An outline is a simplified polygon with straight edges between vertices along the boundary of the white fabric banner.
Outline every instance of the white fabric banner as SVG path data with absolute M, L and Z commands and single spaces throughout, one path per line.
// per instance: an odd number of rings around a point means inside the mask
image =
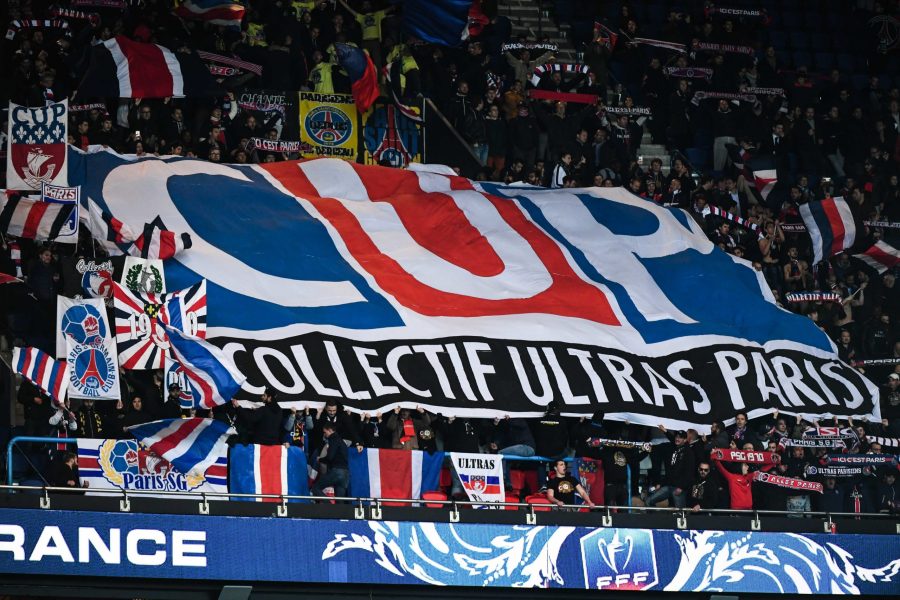
M 27 107 L 10 103 L 7 136 L 7 188 L 11 190 L 41 190 L 42 183 L 64 186 L 68 186 L 68 169 L 67 152 L 68 100 L 51 104 L 41 107 Z
M 454 468 L 470 501 L 503 502 L 505 498 L 502 464 L 502 456 L 473 453 L 458 453 L 454 452 L 449 454 Z
M 118 368 L 118 357 L 111 333 L 103 299 L 97 298 L 76 300 L 58 296 L 57 356 L 61 350 L 70 367 L 68 394 L 70 398 L 88 398 L 98 400 L 120 400 L 120 378 Z
M 159 259 L 145 259 L 138 257 L 126 256 L 123 270 L 120 280 L 121 284 L 135 292 L 161 294 L 166 292 L 163 261 Z

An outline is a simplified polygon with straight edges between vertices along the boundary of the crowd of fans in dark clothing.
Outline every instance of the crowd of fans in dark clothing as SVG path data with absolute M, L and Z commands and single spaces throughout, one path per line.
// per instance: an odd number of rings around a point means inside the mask
M 96 101 L 75 95 L 93 43 L 118 34 L 179 49 L 201 49 L 261 64 L 262 74 L 223 79 L 227 94 L 218 98 L 105 100 L 105 107 L 70 114 L 70 143 L 83 149 L 99 144 L 123 153 L 196 157 L 216 162 L 251 163 L 295 158 L 251 150 L 246 141 L 253 137 L 276 139 L 282 135 L 277 116 L 241 109 L 235 95 L 248 90 L 350 92 L 350 81 L 334 60 L 334 42 L 354 43 L 367 50 L 379 68 L 390 63 L 401 101 L 411 104 L 433 99 L 481 166 L 477 179 L 567 188 L 623 186 L 648 201 L 687 210 L 722 250 L 751 262 L 767 281 L 778 304 L 812 319 L 835 340 L 842 360 L 899 359 L 900 286 L 894 270 L 879 274 L 843 253 L 814 266 L 808 234 L 782 227 L 800 223 L 799 206 L 829 196 L 846 197 L 859 221 L 900 222 L 900 90 L 878 82 L 886 61 L 870 60 L 867 85 L 855 88 L 842 71 L 811 72 L 808 65 L 784 67 L 762 23 L 752 19 L 705 17 L 702 9 L 671 12 L 654 36 L 689 47 L 685 53 L 628 41 L 644 34 L 644 24 L 626 3 L 614 19 L 588 1 L 580 9 L 605 26 L 572 33 L 586 73 L 547 72 L 535 87 L 545 92 L 597 96 L 595 101 L 580 103 L 532 98 L 533 69 L 556 60 L 541 39 L 514 38 L 503 10 L 484 2 L 489 24 L 459 49 L 412 41 L 401 30 L 402 8 L 374 3 L 301 0 L 250 2 L 241 32 L 175 18 L 165 2 L 149 0 L 122 10 L 98 9 L 99 22 L 73 22 L 70 36 L 51 30 L 22 30 L 3 44 L 1 99 L 32 105 L 69 97 L 74 104 Z M 227 405 L 214 412 L 238 426 L 237 442 L 303 445 L 311 460 L 331 466 L 328 485 L 345 492 L 347 452 L 370 447 L 510 454 L 553 459 L 570 456 L 602 458 L 607 502 L 623 505 L 641 496 L 648 504 L 666 500 L 678 507 L 851 510 L 858 499 L 864 512 L 896 509 L 896 468 L 851 478 L 824 479 L 825 493 L 787 496 L 749 481 L 754 465 L 710 461 L 710 449 L 730 447 L 781 451 L 785 456 L 772 472 L 799 478 L 822 458 L 821 452 L 803 448 L 777 449 L 779 437 L 799 437 L 807 425 L 784 416 L 714 427 L 711 435 L 665 431 L 595 418 L 566 419 L 551 410 L 544 418 L 488 420 L 446 417 L 403 408 L 384 415 L 352 415 L 334 403 L 321 410 L 282 411 L 270 390 L 256 409 Z M 127 393 L 119 404 L 83 402 L 74 412 L 52 409 L 48 398 L 26 382 L 18 389 L 28 435 L 59 433 L 89 437 L 121 437 L 125 426 L 182 415 L 177 390 L 165 390 L 159 373 L 126 373 Z M 10 341 L 47 334 L 60 288 L 59 257 L 98 252 L 87 242 L 76 249 L 2 237 L 0 271 L 27 279 L 35 318 L 0 324 Z M 881 452 L 866 435 L 900 437 L 900 363 L 860 367 L 881 389 L 882 423 L 843 423 L 860 430 L 855 453 Z M 738 158 L 772 163 L 779 185 L 764 198 Z M 755 55 L 693 51 L 693 41 L 753 46 Z M 647 450 L 591 446 L 589 437 L 648 442 Z M 840 302 L 788 302 L 792 292 L 837 292 Z M 900 229 L 871 226 L 859 238 L 897 243 Z M 666 71 L 692 67 L 712 69 L 710 78 L 677 78 Z M 35 3 L 10 6 L 24 17 L 45 18 L 46 7 Z M 714 213 L 712 207 L 749 220 L 757 231 Z M 741 99 L 702 99 L 698 92 L 745 94 Z M 663 157 L 644 157 L 648 143 L 666 147 Z M 785 92 L 747 97 L 747 88 L 781 89 Z M 646 453 L 653 467 L 641 475 L 639 465 Z M 503 51 L 505 42 L 534 47 Z M 613 44 L 605 28 L 620 34 Z

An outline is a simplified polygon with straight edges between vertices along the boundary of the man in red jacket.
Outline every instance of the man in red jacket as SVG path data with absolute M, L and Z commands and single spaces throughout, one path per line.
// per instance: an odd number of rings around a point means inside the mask
M 724 466 L 720 460 L 712 459 L 716 466 L 728 483 L 731 503 L 731 508 L 735 510 L 748 510 L 753 509 L 753 501 L 751 488 L 754 477 L 749 464 L 745 462 L 740 462 L 740 473 L 734 473 L 730 471 Z M 759 470 L 766 471 L 770 470 L 776 465 L 765 465 Z

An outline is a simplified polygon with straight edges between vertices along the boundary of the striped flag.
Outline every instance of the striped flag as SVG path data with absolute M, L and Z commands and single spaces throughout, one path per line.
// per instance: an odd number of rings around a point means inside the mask
M 762 170 L 753 171 L 753 178 L 757 192 L 764 202 L 777 184 L 777 173 L 775 169 L 766 169 Z
M 179 234 L 166 229 L 160 217 L 156 217 L 152 223 L 145 224 L 142 233 L 138 234 L 131 226 L 113 217 L 88 197 L 88 211 L 84 221 L 94 239 L 99 242 L 108 253 L 115 256 L 126 254 L 152 260 L 165 260 L 171 258 L 181 251 L 192 246 L 191 236 L 186 233 Z
M 180 363 L 196 395 L 195 406 L 209 408 L 229 402 L 241 387 L 246 378 L 220 349 L 200 338 L 194 337 L 164 323 L 160 323 L 168 336 L 172 358 Z
M 69 374 L 69 368 L 66 361 L 57 361 L 48 354 L 36 348 L 30 347 L 25 348 L 15 347 L 13 351 L 12 361 L 15 371 L 36 385 L 56 401 L 61 401 L 66 391 Z
M 5 273 L 0 273 L 0 284 L 19 283 L 24 283 L 22 279 Z
M 351 493 L 356 497 L 415 499 L 421 498 L 421 492 L 437 490 L 439 478 L 444 456 L 443 452 L 426 453 L 418 450 L 366 449 L 363 453 L 352 452 L 348 453 Z
M 123 36 L 116 36 L 92 48 L 90 65 L 78 88 L 79 98 L 158 98 L 196 96 L 212 96 L 221 94 L 222 90 L 203 63 L 195 53 L 174 52 L 160 45 L 133 41 Z
M 881 274 L 897 266 L 900 262 L 900 250 L 882 241 L 878 241 L 863 253 L 852 255 L 856 258 L 864 262 Z
M 229 0 L 185 0 L 175 5 L 174 14 L 181 18 L 186 19 L 204 21 L 214 25 L 218 25 L 240 30 L 246 7 L 237 2 Z
M 4 194 L 0 195 L 0 231 L 16 237 L 39 240 L 53 240 L 60 236 L 70 217 L 75 208 L 74 204 L 61 204 L 44 202 L 36 198 L 26 197 L 18 193 L 4 190 Z
M 281 445 L 234 445 L 231 450 L 229 459 L 230 479 L 229 491 L 233 493 L 254 494 L 292 495 L 305 496 L 309 494 L 306 457 L 301 448 L 294 446 L 285 447 Z M 264 502 L 278 502 L 276 498 L 257 499 L 245 498 L 234 498 L 238 500 Z
M 812 201 L 800 206 L 800 213 L 807 230 L 812 238 L 814 253 L 813 264 L 817 264 L 826 258 L 852 247 L 856 240 L 856 230 L 855 219 L 847 202 L 841 197 L 827 198 L 820 201 Z
M 226 440 L 234 431 L 228 424 L 214 419 L 195 418 L 179 419 L 165 419 L 126 428 L 141 444 L 169 462 L 182 474 L 203 473 L 227 450 Z

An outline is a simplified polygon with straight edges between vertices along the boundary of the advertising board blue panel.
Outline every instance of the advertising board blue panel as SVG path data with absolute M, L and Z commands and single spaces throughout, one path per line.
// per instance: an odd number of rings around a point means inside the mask
M 130 577 L 205 580 L 382 584 L 419 584 L 488 587 L 548 587 L 588 589 L 847 594 L 900 595 L 900 536 L 660 530 L 555 526 L 323 520 L 112 513 L 23 509 L 0 511 L 0 573 Z

